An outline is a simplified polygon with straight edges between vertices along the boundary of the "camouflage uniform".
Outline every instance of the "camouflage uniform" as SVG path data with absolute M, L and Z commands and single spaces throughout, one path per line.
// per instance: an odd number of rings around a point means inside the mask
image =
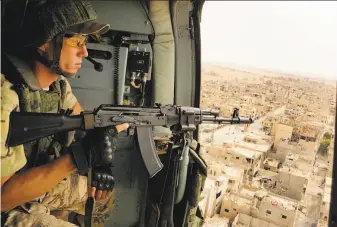
M 7 218 L 4 226 L 22 226 L 26 227 L 31 226 L 77 226 L 57 218 L 50 214 L 50 211 L 61 210 L 73 211 L 79 214 L 85 215 L 85 204 L 87 197 L 87 177 L 83 176 L 79 176 L 76 171 L 44 195 L 21 206 L 15 208 L 7 213 Z M 19 98 L 11 83 L 1 73 L 1 177 L 8 176 L 13 174 L 23 168 L 27 162 L 23 145 L 7 148 L 5 144 L 8 132 L 9 124 L 9 116 L 12 111 L 19 111 Z M 100 201 L 96 201 L 93 216 L 93 226 L 104 226 L 104 220 L 113 207 L 115 197 L 113 192 L 110 196 L 105 199 Z M 77 103 L 77 99 L 73 94 L 70 85 L 66 79 L 62 75 L 60 79 L 66 81 L 66 89 L 64 101 L 62 105 L 64 109 L 71 108 Z

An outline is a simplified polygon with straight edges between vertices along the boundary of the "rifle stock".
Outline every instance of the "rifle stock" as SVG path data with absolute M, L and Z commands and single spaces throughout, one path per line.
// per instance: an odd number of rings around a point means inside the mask
M 10 116 L 10 122 L 8 135 L 6 143 L 8 147 L 16 146 L 22 144 L 38 139 L 55 134 L 61 132 L 83 129 L 83 115 L 69 116 L 61 114 L 47 113 L 34 113 L 16 112 L 12 112 Z

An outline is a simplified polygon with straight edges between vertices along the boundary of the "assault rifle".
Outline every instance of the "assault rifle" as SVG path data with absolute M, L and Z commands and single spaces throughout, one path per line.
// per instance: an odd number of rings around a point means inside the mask
M 123 123 L 129 123 L 130 126 L 128 130 L 129 135 L 133 135 L 136 131 L 139 146 L 142 157 L 150 177 L 152 177 L 161 170 L 163 166 L 157 154 L 153 138 L 152 126 L 158 126 L 169 127 L 173 133 L 186 133 L 196 130 L 196 126 L 202 123 L 211 124 L 250 124 L 254 121 L 250 118 L 240 118 L 238 114 L 239 110 L 235 108 L 231 118 L 219 117 L 219 110 L 213 110 L 209 109 L 203 110 L 198 108 L 172 105 L 166 105 L 162 106 L 158 104 L 154 107 L 139 107 L 104 104 L 90 112 L 83 111 L 80 115 L 72 116 L 67 112 L 61 114 L 45 113 L 12 112 L 10 118 L 10 126 L 7 141 L 7 146 L 14 146 L 22 144 L 61 132 L 77 130 L 87 130 L 99 127 L 106 127 Z

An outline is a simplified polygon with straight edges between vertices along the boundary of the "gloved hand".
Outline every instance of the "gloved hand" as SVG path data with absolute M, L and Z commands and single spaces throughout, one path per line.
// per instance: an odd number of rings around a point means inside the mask
M 122 124 L 120 125 L 102 128 L 96 128 L 92 130 L 87 131 L 86 135 L 81 139 L 81 141 L 70 146 L 70 151 L 74 164 L 76 165 L 80 175 L 85 175 L 88 171 L 88 162 L 90 161 L 93 167 L 108 165 L 112 163 L 115 150 L 116 150 L 117 138 L 118 133 L 127 129 L 130 126 L 127 124 Z
M 93 169 L 92 180 L 91 187 L 92 185 L 91 195 L 93 198 L 94 196 L 96 200 L 100 200 L 104 199 L 109 196 L 112 191 L 113 191 L 115 184 L 115 180 L 112 174 L 111 169 L 107 166 L 103 167 L 97 167 Z
M 87 160 L 91 160 L 93 166 L 101 166 L 111 164 L 113 160 L 114 156 L 114 152 L 116 149 L 118 132 L 116 127 L 112 127 L 104 128 L 96 128 L 87 132 L 87 133 L 81 141 L 82 145 L 87 157 Z M 91 157 L 88 156 L 91 155 Z

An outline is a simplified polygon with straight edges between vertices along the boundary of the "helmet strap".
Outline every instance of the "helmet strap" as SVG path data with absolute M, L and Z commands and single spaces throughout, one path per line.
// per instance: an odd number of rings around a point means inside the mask
M 60 59 L 63 41 L 63 35 L 58 35 L 52 39 L 46 51 L 41 53 L 41 51 L 37 49 L 33 51 L 33 58 L 52 70 L 54 72 L 59 75 L 62 75 L 69 78 L 69 77 L 73 77 L 76 75 L 69 73 L 63 72 L 60 67 Z

